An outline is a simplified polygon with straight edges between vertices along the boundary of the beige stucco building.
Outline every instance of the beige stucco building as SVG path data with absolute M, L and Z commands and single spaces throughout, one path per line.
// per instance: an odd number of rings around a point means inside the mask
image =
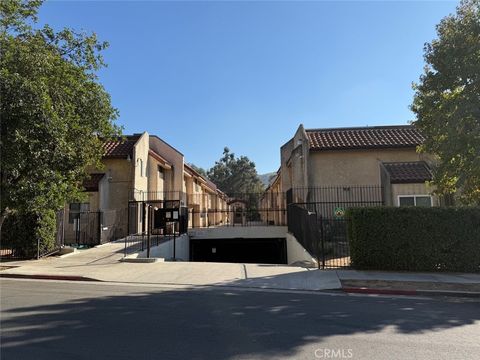
M 301 124 L 293 137 L 280 148 L 281 165 L 276 177 L 268 189 L 264 198 L 267 203 L 274 193 L 291 191 L 287 202 L 304 203 L 331 203 L 331 210 L 325 212 L 324 216 L 331 216 L 337 203 L 355 207 L 354 203 L 369 202 L 373 205 L 413 205 L 434 206 L 439 204 L 439 199 L 432 195 L 433 188 L 427 183 L 432 178 L 431 168 L 433 157 L 419 153 L 415 150 L 424 140 L 423 136 L 411 125 L 321 129 L 305 129 Z
M 279 168 L 276 173 L 270 181 L 270 183 L 261 199 L 260 204 L 262 219 L 265 222 L 272 225 L 286 225 L 286 199 L 285 192 L 282 186 L 281 168 Z
M 211 182 L 203 177 L 186 164 L 182 153 L 157 136 L 144 132 L 105 142 L 101 169 L 91 169 L 90 176 L 83 184 L 89 198 L 83 203 L 74 203 L 67 206 L 65 212 L 65 238 L 67 242 L 91 244 L 100 243 L 124 237 L 128 234 L 145 232 L 148 225 L 148 206 L 157 208 L 170 207 L 184 207 L 190 215 L 188 221 L 189 226 L 206 226 L 217 225 L 223 223 L 222 212 L 228 210 L 227 197 Z

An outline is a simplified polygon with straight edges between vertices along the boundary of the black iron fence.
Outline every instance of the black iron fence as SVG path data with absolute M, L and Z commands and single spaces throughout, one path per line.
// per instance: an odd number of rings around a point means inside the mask
M 124 256 L 140 252 L 147 251 L 150 247 L 158 246 L 163 243 L 174 239 L 180 235 L 178 233 L 164 234 L 154 234 L 142 233 L 140 234 L 131 234 L 127 236 L 123 240 L 125 244 L 124 251 Z
M 147 251 L 146 257 L 150 257 L 150 251 L 151 247 L 157 246 L 167 241 L 174 240 L 181 235 L 186 233 L 188 228 L 188 209 L 182 205 L 181 200 L 161 200 L 157 199 L 148 201 L 129 201 L 128 210 L 128 224 L 127 235 L 124 240 L 125 244 L 124 252 L 124 256 L 138 252 Z
M 65 245 L 84 246 L 90 247 L 102 244 L 122 238 L 127 235 L 127 219 L 128 215 L 126 207 L 117 209 L 100 211 L 74 211 L 67 209 L 63 219 L 62 232 L 63 242 Z
M 347 236 L 347 219 L 330 219 L 319 217 L 317 213 L 308 210 L 296 204 L 290 204 L 288 207 L 288 229 L 305 249 L 317 260 L 318 267 L 323 269 L 334 268 L 344 268 L 350 266 L 350 251 Z
M 335 186 L 319 187 L 297 188 L 290 189 L 287 193 L 288 200 L 288 204 L 294 203 L 299 204 L 311 211 L 324 218 L 338 218 L 338 213 L 342 213 L 348 208 L 354 207 L 377 206 L 381 206 L 385 204 L 382 186 L 372 185 L 359 185 L 355 186 Z
M 348 219 L 346 217 L 347 208 L 358 207 L 380 206 L 384 205 L 383 190 L 381 186 L 342 186 L 299 188 L 290 189 L 287 193 L 288 211 L 287 219 L 288 229 L 313 257 L 317 259 L 320 268 L 341 268 L 350 266 L 350 251 L 347 234 Z
M 189 209 L 189 228 L 196 228 L 222 226 L 286 226 L 287 224 L 286 209 L 258 208 L 237 207 L 233 207 L 224 210 L 216 209 L 207 209 L 201 210 Z

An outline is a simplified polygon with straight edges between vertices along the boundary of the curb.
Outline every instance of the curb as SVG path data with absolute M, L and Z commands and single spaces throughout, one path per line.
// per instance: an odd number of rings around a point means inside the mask
M 373 294 L 388 295 L 400 295 L 413 296 L 418 295 L 417 291 L 415 290 L 410 290 L 388 289 L 380 289 L 360 287 L 361 288 L 349 287 L 342 287 L 342 290 L 347 293 Z
M 120 258 L 120 262 L 131 263 L 150 263 L 163 262 L 166 260 L 163 258 L 133 258 L 125 257 L 121 259 Z
M 84 281 L 97 282 L 101 282 L 101 280 L 80 276 L 57 275 L 48 275 L 34 274 L 30 275 L 20 274 L 1 274 L 0 272 L 0 278 L 12 278 L 35 279 L 52 280 L 73 281 Z
M 394 295 L 417 296 L 438 296 L 461 297 L 467 297 L 480 298 L 480 292 L 457 291 L 437 290 L 413 290 L 391 289 L 382 289 L 359 287 L 360 288 L 350 287 L 343 287 L 342 290 L 347 293 L 371 294 L 386 295 Z

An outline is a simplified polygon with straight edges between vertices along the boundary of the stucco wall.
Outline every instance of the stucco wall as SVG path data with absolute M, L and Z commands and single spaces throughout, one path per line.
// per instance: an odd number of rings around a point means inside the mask
M 149 155 L 148 160 L 148 185 L 149 199 L 155 199 L 161 200 L 163 199 L 164 191 L 168 191 L 167 179 L 171 177 L 171 171 L 160 166 L 160 162 L 153 157 L 154 156 Z M 160 176 L 159 167 L 163 169 L 163 178 Z
M 215 228 L 191 229 L 189 231 L 189 235 L 193 238 L 199 239 L 204 238 L 211 238 L 209 239 L 217 238 L 221 239 L 230 238 L 285 238 L 287 231 L 287 226 L 220 226 Z
M 297 240 L 291 233 L 286 233 L 287 255 L 287 264 L 293 264 L 299 262 L 306 263 L 310 263 L 313 265 L 317 264 L 316 260 L 310 254 Z
M 149 145 L 151 149 L 159 154 L 169 162 L 173 165 L 172 169 L 171 184 L 168 184 L 168 191 L 177 191 L 182 192 L 184 188 L 183 184 L 184 182 L 184 158 L 182 154 L 162 140 L 155 136 L 150 136 L 149 141 Z M 171 179 L 166 179 L 167 183 Z
M 135 189 L 135 195 L 137 200 L 143 200 L 137 196 L 141 196 L 138 191 L 148 192 L 148 163 L 149 139 L 149 135 L 145 132 L 137 141 L 134 147 L 134 153 L 132 161 L 135 167 L 133 185 Z
M 392 184 L 391 189 L 392 199 L 392 206 L 399 206 L 398 195 L 429 195 L 433 192 L 434 188 L 425 183 L 423 184 Z M 439 200 L 437 196 L 432 196 L 432 206 L 439 206 Z
M 308 138 L 303 125 L 300 125 L 292 139 L 281 147 L 281 184 L 283 188 L 282 191 L 286 191 L 292 187 L 307 187 L 308 185 L 307 181 L 309 172 L 310 170 L 308 166 L 309 162 L 309 151 Z
M 348 185 L 381 185 L 380 172 L 380 162 L 399 162 L 424 160 L 424 156 L 418 153 L 413 149 L 395 149 L 373 150 L 337 151 L 329 151 L 311 152 L 309 158 L 309 186 Z
M 103 162 L 105 166 L 103 171 L 106 173 L 104 180 L 101 184 L 101 190 L 103 194 L 101 196 L 101 203 L 102 209 L 117 209 L 126 208 L 128 205 L 129 192 L 133 185 L 132 179 L 133 167 L 133 160 L 129 161 L 126 159 L 104 159 Z

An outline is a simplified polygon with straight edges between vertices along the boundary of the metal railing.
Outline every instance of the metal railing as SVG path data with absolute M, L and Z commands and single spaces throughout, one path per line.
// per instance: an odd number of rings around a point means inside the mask
M 192 228 L 213 227 L 220 226 L 287 226 L 287 213 L 286 209 L 252 208 L 235 208 L 227 210 L 211 209 L 199 210 L 189 209 L 189 227 Z
M 150 234 L 150 237 L 146 232 L 141 234 L 131 234 L 125 237 L 124 242 L 125 243 L 124 250 L 124 256 L 135 253 L 139 252 L 148 251 L 149 248 L 156 246 L 174 239 L 180 235 L 178 234 L 169 234 L 165 235 L 161 234 Z
M 324 218 L 334 218 L 336 211 L 353 207 L 380 206 L 384 205 L 384 200 L 383 187 L 379 185 L 360 185 L 350 186 L 346 185 L 344 186 L 310 187 L 306 188 L 292 188 L 287 193 L 287 204 L 299 204 L 311 211 Z
M 135 189 L 130 189 L 129 200 L 132 201 L 150 201 L 177 200 L 186 205 L 187 199 L 187 194 L 182 191 L 146 191 Z

